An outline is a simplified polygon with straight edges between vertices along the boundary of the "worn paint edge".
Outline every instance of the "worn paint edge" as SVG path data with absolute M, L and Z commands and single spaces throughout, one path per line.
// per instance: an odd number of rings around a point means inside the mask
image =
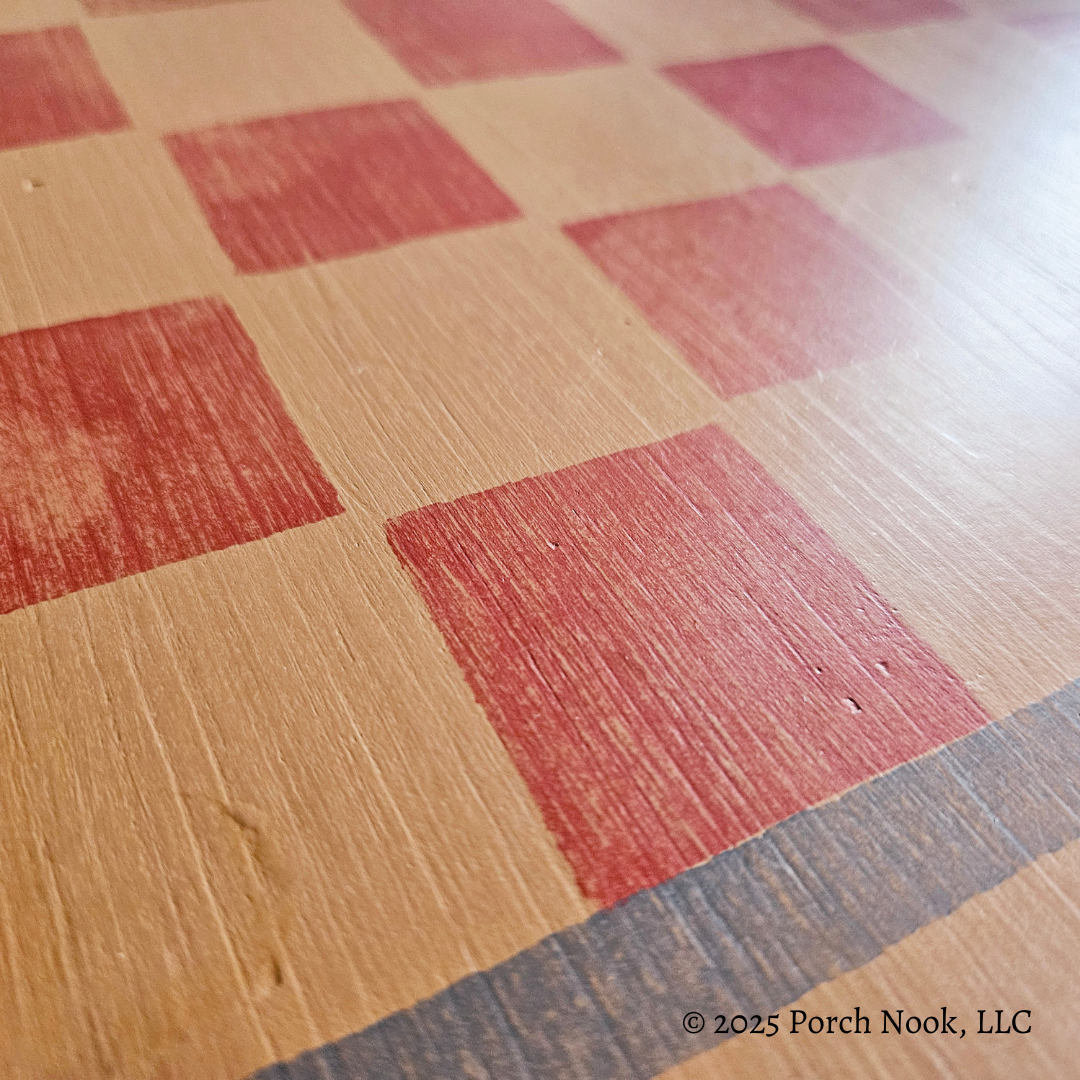
M 1046 699 L 847 792 L 837 799 L 797 813 L 762 834 L 624 902 L 551 936 L 487 971 L 469 975 L 434 996 L 346 1037 L 255 1073 L 251 1080 L 401 1080 L 567 1078 L 586 1080 L 645 1080 L 727 1038 L 705 1032 L 692 1036 L 681 1028 L 685 1012 L 773 1014 L 815 986 L 877 958 L 884 949 L 1010 877 L 1037 858 L 1080 838 L 1080 684 L 1079 679 Z

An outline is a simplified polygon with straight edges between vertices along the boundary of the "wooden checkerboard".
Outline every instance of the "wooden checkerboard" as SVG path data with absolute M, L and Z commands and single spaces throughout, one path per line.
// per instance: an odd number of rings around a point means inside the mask
M 1036 1078 L 1070 1075 L 1080 1037 L 1072 975 L 1080 944 L 1080 353 L 1080 7 L 1062 0 L 5 0 L 0 12 L 0 1066 L 4 1080 L 357 1080 L 369 1078 Z M 872 1020 L 867 1035 L 840 1027 L 856 1006 Z M 926 1030 L 882 1030 L 898 1009 Z

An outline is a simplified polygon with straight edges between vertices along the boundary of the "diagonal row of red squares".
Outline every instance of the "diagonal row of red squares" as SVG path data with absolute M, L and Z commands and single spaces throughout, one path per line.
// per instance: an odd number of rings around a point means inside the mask
M 879 257 L 795 191 L 783 186 L 681 206 L 667 206 L 569 226 L 566 230 L 721 395 L 728 397 L 889 351 L 906 340 L 906 321 L 895 272 Z M 520 211 L 464 149 L 414 101 L 391 101 L 266 118 L 166 136 L 166 142 L 225 251 L 241 273 L 270 272 L 360 253 L 414 238 L 514 219 Z M 952 125 L 829 45 L 669 68 L 665 73 L 786 165 L 808 165 L 900 149 L 960 134 Z M 16 87 L 19 111 L 0 118 L 9 139 L 25 141 L 126 122 L 77 29 L 0 36 L 0 53 L 39 70 L 40 79 L 21 78 Z M 426 35 L 447 27 L 481 8 L 419 4 L 414 22 Z M 558 19 L 537 7 L 529 17 L 556 39 Z M 506 14 L 501 27 L 512 41 L 515 16 Z M 367 10 L 390 19 L 389 9 L 372 1 Z
M 987 717 L 953 673 L 898 618 L 834 543 L 735 441 L 714 427 L 411 513 L 389 524 L 388 537 L 589 895 L 608 905 L 669 877 L 780 819 L 984 724 Z M 326 518 L 344 510 L 230 308 L 209 298 L 0 337 L 0 512 L 0 613 Z M 565 230 L 724 398 L 889 349 L 907 333 L 900 281 L 884 260 L 790 187 L 782 185 L 689 204 L 648 209 L 568 226 Z M 259 119 L 167 136 L 166 144 L 239 272 L 276 271 L 518 216 L 517 207 L 419 103 L 395 100 Z M 955 127 L 830 46 L 821 46 L 667 69 L 666 76 L 734 125 L 782 164 L 798 167 L 903 149 L 959 134 Z M 420 80 L 432 84 L 618 62 L 618 53 L 548 0 L 349 0 L 349 7 Z M 0 100 L 0 148 L 115 130 L 129 121 L 76 28 L 0 36 L 0 63 L 15 73 L 13 93 Z M 850 0 L 789 0 L 822 21 L 853 26 L 896 21 L 900 0 L 872 0 L 856 12 Z M 93 13 L 162 10 L 173 0 L 85 0 Z M 905 10 L 950 18 L 950 0 L 907 0 Z
M 605 62 L 618 58 L 618 53 L 549 0 L 531 0 L 527 5 L 511 0 L 344 0 L 354 13 L 382 38 L 419 79 L 432 84 L 463 78 L 483 78 L 548 70 L 560 70 L 583 63 Z M 953 0 L 782 0 L 787 6 L 832 29 L 847 32 L 889 29 L 921 22 L 966 17 L 967 11 Z M 151 13 L 186 7 L 229 3 L 233 0 L 82 0 L 83 7 L 92 15 Z

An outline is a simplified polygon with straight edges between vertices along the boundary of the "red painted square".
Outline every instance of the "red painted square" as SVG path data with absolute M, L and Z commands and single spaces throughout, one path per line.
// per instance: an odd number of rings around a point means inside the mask
M 788 816 L 987 723 L 988 717 L 953 673 L 907 629 L 834 543 L 732 438 L 712 427 L 407 514 L 389 523 L 387 534 L 572 865 L 585 894 L 607 905 L 668 878 Z
M 344 509 L 264 372 L 253 344 L 224 300 L 199 300 L 12 334 L 0 341 L 0 613 L 322 519 Z
M 101 73 L 85 38 L 77 27 L 66 26 L 0 35 L 0 150 L 119 129 L 128 126 L 129 120 L 123 108 Z
M 698 373 L 725 398 L 885 353 L 906 339 L 909 331 L 906 307 L 897 294 L 898 276 L 875 252 L 804 197 L 785 185 L 700 202 L 634 212 L 565 226 L 565 230 L 637 305 L 655 328 L 675 342 Z
M 964 18 L 969 14 L 964 8 L 950 0 L 781 0 L 789 7 L 837 31 L 851 32 L 885 30 L 930 21 Z
M 958 127 L 883 80 L 829 44 L 711 62 L 678 65 L 664 69 L 667 76 L 739 128 L 750 139 L 788 167 L 813 166 L 901 150 L 963 135 Z
M 515 218 L 520 212 L 458 144 L 413 101 L 401 101 L 353 106 L 265 119 L 167 136 L 165 142 L 192 188 L 217 238 L 241 273 L 274 271 L 376 249 L 413 238 Z
M 349 0 L 345 3 L 421 82 L 431 86 L 459 81 L 569 70 L 577 67 L 621 61 L 619 54 L 549 0 Z

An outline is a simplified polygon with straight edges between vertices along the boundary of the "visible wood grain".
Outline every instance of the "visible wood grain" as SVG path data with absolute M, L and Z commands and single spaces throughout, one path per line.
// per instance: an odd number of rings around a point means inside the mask
M 404 98 L 416 94 L 418 84 L 336 0 L 247 0 L 213 8 L 205 6 L 88 21 L 84 28 L 99 64 L 140 129 L 165 133 L 201 128 L 219 123 L 369 101 Z
M 1080 1030 L 1072 1004 L 1075 982 L 1074 958 L 1080 945 L 1080 919 L 1075 901 L 1080 892 L 1080 842 L 1045 857 L 990 891 L 971 900 L 947 918 L 924 927 L 860 969 L 826 983 L 791 1004 L 811 1016 L 849 1016 L 857 1002 L 874 1003 L 869 1037 L 839 1040 L 774 1037 L 771 1047 L 746 1036 L 663 1073 L 659 1080 L 755 1080 L 764 1075 L 776 1080 L 890 1080 L 902 1069 L 905 1075 L 999 1080 L 1069 1074 L 1074 1065 Z M 966 1031 L 964 1039 L 936 1036 L 898 1039 L 892 1030 L 883 1035 L 881 1009 L 922 1017 L 939 1015 L 946 1002 L 949 1015 L 964 1019 L 953 1028 Z M 977 1035 L 978 1010 L 985 1010 L 989 1028 L 994 1026 L 997 1007 L 1006 1012 L 1004 1027 L 1010 1027 L 1013 1012 L 1035 1002 L 1031 1035 Z
M 342 1080 L 371 1076 L 416 1076 L 583 1077 L 600 1080 L 653 1076 L 720 1043 L 721 1047 L 684 1067 L 691 1076 L 713 1075 L 729 1061 L 751 1074 L 826 1077 L 834 1066 L 850 1073 L 884 1061 L 886 1076 L 899 1063 L 929 1077 L 944 1057 L 962 1078 L 995 1055 L 1033 1076 L 1068 1059 L 1077 1024 L 1061 991 L 1071 957 L 1055 953 L 1049 927 L 1030 951 L 1021 913 L 1027 897 L 1060 881 L 1066 892 L 1047 903 L 1075 937 L 1074 883 L 1080 822 L 1080 788 L 1071 776 L 1080 757 L 1080 682 L 1050 698 L 833 800 L 788 819 L 746 843 L 608 910 L 361 1032 L 259 1074 L 254 1080 L 297 1080 L 313 1075 Z M 832 1016 L 860 1012 L 882 1026 L 881 1008 L 941 1015 L 937 988 L 953 993 L 945 1007 L 960 1020 L 950 1046 L 904 1035 L 881 1039 L 791 1031 L 790 1007 L 831 1005 Z M 1008 1014 L 1026 1008 L 1058 1025 L 1044 1040 L 981 1038 L 977 1030 L 981 994 L 994 993 Z M 717 1014 L 784 1018 L 771 1039 L 764 1021 L 757 1036 L 717 1032 Z M 1017 980 L 999 985 L 981 969 L 988 923 Z M 1020 965 L 1048 950 L 1039 961 L 1054 979 L 1055 999 L 1044 1001 L 1035 976 Z M 892 986 L 874 974 L 893 966 L 890 949 L 905 970 Z M 688 1031 L 681 1022 L 689 1010 L 702 1014 L 703 1031 Z M 835 999 L 856 986 L 861 998 Z M 945 956 L 958 964 L 938 973 Z
M 746 136 L 789 167 L 814 165 L 894 151 L 962 135 L 961 129 L 865 69 L 830 44 L 717 61 L 665 68 L 665 74 L 739 128 Z
M 673 957 L 685 991 L 705 956 L 731 956 L 722 992 L 740 994 L 762 948 L 808 929 L 793 952 L 772 954 L 784 998 L 850 1003 L 852 993 L 988 1004 L 1018 995 L 1053 1026 L 1011 1052 L 890 1042 L 885 1056 L 834 1040 L 789 1057 L 736 1043 L 701 1061 L 700 1074 L 945 1077 L 1068 1075 L 1076 1033 L 1065 1016 L 1076 883 L 1067 852 L 1023 870 L 1032 855 L 1069 839 L 1071 760 L 1058 743 L 979 741 L 961 773 L 977 797 L 910 779 L 930 755 L 805 812 L 833 822 L 839 805 L 859 808 L 851 846 L 793 831 L 787 858 L 835 883 L 794 919 L 794 887 L 775 890 L 775 934 L 762 934 L 754 901 L 727 904 L 715 883 L 692 891 L 695 938 L 669 882 L 598 915 L 417 590 L 385 539 L 388 519 L 673 438 L 717 422 L 828 537 L 835 554 L 996 718 L 1054 694 L 1080 674 L 1078 467 L 1076 131 L 1080 71 L 1068 35 L 1014 20 L 1076 10 L 1076 0 L 961 0 L 972 15 L 847 34 L 771 0 L 578 0 L 382 5 L 384 37 L 363 16 L 376 6 L 335 0 L 8 0 L 0 5 L 0 33 L 85 34 L 75 84 L 56 79 L 56 49 L 36 53 L 34 77 L 2 72 L 0 149 L 0 336 L 225 297 L 290 419 L 346 512 L 0 615 L 0 1074 L 13 1080 L 234 1080 L 334 1039 L 339 1066 L 392 1075 L 391 1032 L 417 1075 L 475 1075 L 489 1052 L 493 1076 L 627 1075 L 631 1046 L 643 1076 L 674 1063 L 656 965 Z M 822 332 L 796 377 L 721 400 L 651 317 L 631 274 L 614 281 L 560 230 L 564 224 L 715 199 L 784 182 L 863 252 L 840 278 L 849 284 L 791 321 Z M 523 214 L 487 225 L 423 196 L 423 152 L 389 184 L 340 142 L 290 174 L 239 167 L 237 182 L 318 205 L 323 248 L 281 239 L 280 218 L 252 228 L 303 255 L 292 268 L 239 275 L 161 136 L 264 121 L 277 131 L 305 115 L 408 99 L 428 113 Z M 754 146 L 731 120 L 657 69 L 825 45 L 865 72 L 813 91 L 805 74 L 760 96 L 762 126 L 784 137 Z M 866 318 L 860 267 L 888 267 L 909 333 L 887 350 Z M 708 310 L 763 316 L 750 274 L 735 269 L 701 299 Z M 381 228 L 386 250 L 334 249 L 332 233 L 371 227 L 374 207 L 402 228 Z M 50 127 L 109 97 L 128 127 Z M 662 946 L 637 953 L 629 909 L 660 918 Z M 924 137 L 926 109 L 959 135 L 902 148 L 890 123 Z M 613 962 L 583 983 L 581 960 L 598 924 Z M 533 984 L 477 973 L 523 971 L 535 947 L 546 958 Z M 768 832 L 718 856 L 734 864 L 769 845 Z M 869 964 L 865 982 L 829 984 L 846 964 Z M 207 395 L 231 415 L 243 401 L 222 386 Z M 424 214 L 460 231 L 415 235 Z M 31 454 L 30 474 L 50 476 L 47 455 Z M 900 874 L 878 859 L 918 853 Z M 43 397 L 50 421 L 61 421 L 60 394 Z M 633 503 L 617 495 L 602 508 L 616 517 Z M 0 459 L 0 486 L 11 487 L 11 454 Z M 177 457 L 196 479 L 207 460 Z M 51 141 L 27 144 L 28 123 Z M 768 234 L 785 251 L 793 230 Z
M 566 70 L 585 65 L 615 62 L 621 59 L 615 50 L 549 0 L 532 0 L 526 5 L 511 0 L 346 0 L 348 6 L 398 57 L 420 81 L 430 86 L 463 80 Z
M 654 72 L 628 66 L 609 66 L 561 75 L 496 80 L 429 90 L 423 100 L 431 111 L 532 219 L 560 222 L 727 193 L 772 183 L 782 175 L 778 166 L 751 143 Z
M 0 101 L 0 151 L 15 147 L 37 144 L 89 133 L 114 130 L 128 126 L 128 117 L 110 86 L 102 76 L 83 34 L 76 27 L 62 26 L 0 35 L 0 67 L 6 87 Z
M 539 805 L 586 893 L 608 906 L 666 879 L 787 816 L 978 727 L 989 719 L 950 671 L 901 624 L 843 556 L 740 447 L 714 427 L 410 514 L 389 523 L 388 535 Z
M 343 508 L 265 376 L 253 344 L 225 303 L 208 299 L 0 337 L 0 457 L 4 462 L 0 501 L 5 527 L 0 537 L 0 613 L 342 513 Z
M 655 328 L 673 340 L 697 372 L 725 399 L 899 350 L 911 339 L 910 320 L 902 297 L 903 277 L 893 265 L 789 187 L 780 184 L 720 199 L 666 207 L 569 225 L 564 230 L 636 302 Z
M 233 271 L 167 150 L 153 134 L 126 131 L 102 138 L 82 138 L 25 148 L 0 156 L 0 259 L 4 268 L 0 290 L 0 331 L 5 333 L 99 317 L 200 297 L 221 295 Z
M 0 620 L 5 747 L 0 755 L 12 827 L 1 855 L 11 921 L 21 929 L 5 976 L 18 1026 L 3 1028 L 3 1062 L 13 1076 L 207 1077 L 231 1079 L 367 1025 L 592 913 L 520 778 L 384 538 L 386 519 L 426 503 L 654 440 L 705 422 L 716 402 L 577 249 L 560 234 L 521 222 L 422 241 L 352 260 L 228 282 L 228 295 L 293 417 L 348 509 L 345 515 L 11 613 Z M 285 877 L 264 875 L 249 853 L 261 842 Z M 53 953 L 82 944 L 63 970 Z M 50 875 L 63 884 L 62 900 L 50 900 Z M 103 1020 L 78 1010 L 90 1000 Z M 523 296 L 535 316 L 521 322 Z
M 166 144 L 200 202 L 217 237 L 241 273 L 267 272 L 350 255 L 426 235 L 516 218 L 520 212 L 471 159 L 414 101 L 401 101 L 348 107 L 267 119 L 166 136 Z

